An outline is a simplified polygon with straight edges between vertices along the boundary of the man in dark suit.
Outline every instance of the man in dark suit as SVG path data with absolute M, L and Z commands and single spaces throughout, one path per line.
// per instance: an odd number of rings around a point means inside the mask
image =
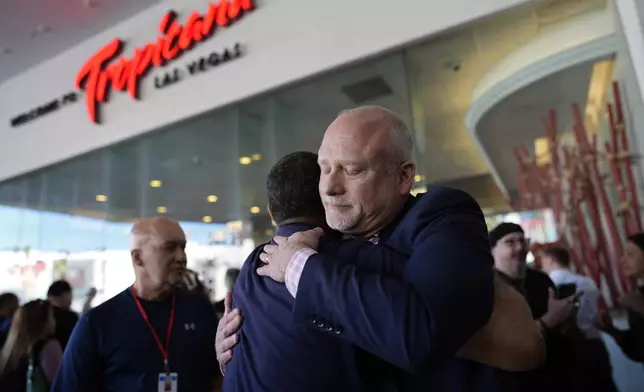
M 478 204 L 464 192 L 437 187 L 418 199 L 409 195 L 415 172 L 412 156 L 413 145 L 403 120 L 383 108 L 365 107 L 343 113 L 327 130 L 319 154 L 319 165 L 321 169 L 320 190 L 325 207 L 327 224 L 333 228 L 354 236 L 364 237 L 398 249 L 408 249 L 410 253 L 403 278 L 423 300 L 423 312 L 409 305 L 409 294 L 396 281 L 376 273 L 362 273 L 355 266 L 313 250 L 320 233 L 315 231 L 295 234 L 287 239 L 276 237 L 279 246 L 267 245 L 261 259 L 269 264 L 257 272 L 285 282 L 287 290 L 295 298 L 294 315 L 296 322 L 356 345 L 407 371 L 399 376 L 399 390 L 495 391 L 500 389 L 494 370 L 468 360 L 454 358 L 455 354 L 489 321 L 494 302 L 494 276 L 485 223 Z M 236 342 L 236 335 L 226 337 L 241 320 L 238 312 L 225 315 L 218 331 L 218 353 L 222 364 L 232 355 L 227 349 Z M 536 362 L 540 361 L 541 336 L 534 346 Z M 427 323 L 421 322 L 423 314 L 429 318 Z

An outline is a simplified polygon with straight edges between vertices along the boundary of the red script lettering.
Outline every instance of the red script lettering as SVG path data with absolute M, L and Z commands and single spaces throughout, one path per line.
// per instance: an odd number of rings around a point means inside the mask
M 210 3 L 205 14 L 196 11 L 190 14 L 183 25 L 175 20 L 176 13 L 169 11 L 163 16 L 159 24 L 160 34 L 155 42 L 148 43 L 144 47 L 135 49 L 131 58 L 121 56 L 114 60 L 123 47 L 123 43 L 120 39 L 116 38 L 92 55 L 80 69 L 76 76 L 75 83 L 76 87 L 85 91 L 86 106 L 91 121 L 98 123 L 97 107 L 99 103 L 107 101 L 108 88 L 121 91 L 127 91 L 134 100 L 138 97 L 138 88 L 140 80 L 151 67 L 162 66 L 175 59 L 182 53 L 191 49 L 192 45 L 205 39 L 215 32 L 217 27 L 226 27 L 232 22 L 242 18 L 247 11 L 252 11 L 255 6 L 253 0 L 219 0 L 218 4 Z

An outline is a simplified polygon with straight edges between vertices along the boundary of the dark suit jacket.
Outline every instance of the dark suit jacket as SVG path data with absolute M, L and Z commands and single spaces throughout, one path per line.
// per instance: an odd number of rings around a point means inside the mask
M 315 324 L 317 329 L 326 331 L 322 333 L 293 322 L 292 312 L 294 300 L 284 285 L 258 275 L 255 270 L 262 265 L 259 255 L 263 248 L 263 244 L 249 256 L 242 268 L 233 293 L 233 304 L 244 314 L 244 320 L 240 333 L 240 343 L 234 348 L 232 360 L 227 366 L 223 384 L 225 392 L 300 391 L 322 392 L 337 391 L 364 391 L 369 392 L 385 390 L 388 377 L 393 373 L 390 367 L 347 342 L 336 338 L 343 330 L 321 319 L 310 317 L 307 322 Z M 319 251 L 325 254 L 341 258 L 365 273 L 376 273 L 396 276 L 400 281 L 404 268 L 405 256 L 385 246 L 376 246 L 364 240 L 341 241 L 341 233 L 329 232 L 322 239 Z M 313 228 L 309 225 L 290 224 L 279 227 L 278 235 L 287 236 L 296 232 Z
M 310 257 L 304 269 L 299 284 L 293 315 L 297 323 L 324 332 L 320 325 L 310 322 L 314 318 L 343 331 L 339 334 L 327 333 L 363 349 L 406 371 L 400 374 L 399 391 L 498 391 L 500 387 L 495 369 L 454 357 L 455 353 L 475 332 L 486 324 L 492 312 L 494 300 L 493 265 L 484 218 L 479 206 L 473 198 L 464 192 L 444 187 L 433 187 L 425 194 L 409 200 L 398 218 L 378 236 L 380 242 L 409 255 L 404 274 L 404 282 L 378 273 L 366 272 L 340 258 L 329 257 L 322 252 Z

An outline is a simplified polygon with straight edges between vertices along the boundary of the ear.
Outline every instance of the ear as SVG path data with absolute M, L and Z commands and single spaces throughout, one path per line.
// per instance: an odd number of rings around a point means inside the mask
M 411 161 L 406 161 L 401 164 L 400 171 L 400 195 L 408 195 L 411 191 L 414 185 L 414 179 L 416 172 L 416 168 L 415 164 Z
M 141 251 L 138 249 L 135 249 L 131 250 L 131 258 L 134 265 L 138 266 L 142 266 L 143 263 L 141 257 Z

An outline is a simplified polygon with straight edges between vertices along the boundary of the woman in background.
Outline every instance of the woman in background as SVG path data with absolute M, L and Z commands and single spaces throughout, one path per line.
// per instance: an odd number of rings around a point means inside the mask
M 41 300 L 35 300 L 24 305 L 15 313 L 6 342 L 0 354 L 0 391 L 5 392 L 35 392 L 48 391 L 61 363 L 62 355 L 62 349 L 60 344 L 53 336 L 55 329 L 55 324 L 52 307 L 49 302 Z M 31 383 L 31 389 L 27 391 L 27 383 Z
M 640 286 L 634 291 L 619 299 L 620 304 L 628 313 L 629 330 L 620 330 L 615 327 L 609 314 L 605 312 L 602 316 L 600 326 L 604 331 L 613 337 L 625 355 L 634 361 L 644 363 L 644 286 Z M 625 248 L 625 253 L 622 262 L 622 266 L 626 275 L 631 278 L 639 281 L 644 280 L 644 233 L 638 233 L 628 238 Z

